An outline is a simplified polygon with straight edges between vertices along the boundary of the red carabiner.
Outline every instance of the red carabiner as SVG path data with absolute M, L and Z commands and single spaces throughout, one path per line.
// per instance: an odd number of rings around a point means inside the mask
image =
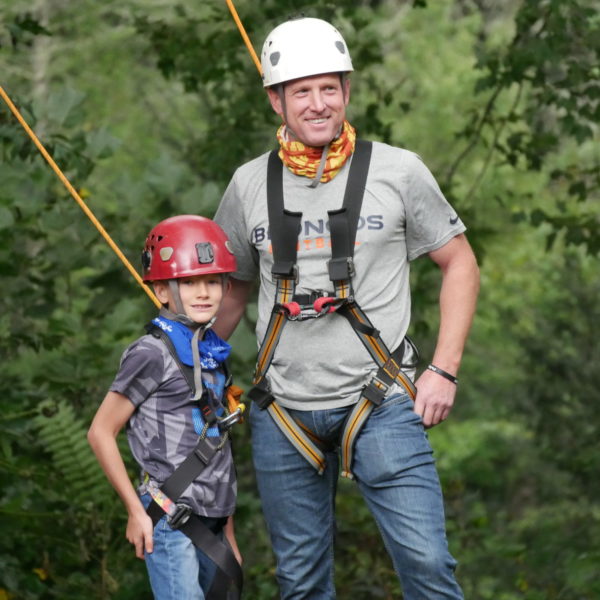
M 320 314 L 324 314 L 334 312 L 336 308 L 334 304 L 336 298 L 332 297 L 321 297 L 314 301 L 313 307 L 316 312 Z
M 286 312 L 290 317 L 298 317 L 301 313 L 301 308 L 298 302 L 288 302 L 280 305 Z

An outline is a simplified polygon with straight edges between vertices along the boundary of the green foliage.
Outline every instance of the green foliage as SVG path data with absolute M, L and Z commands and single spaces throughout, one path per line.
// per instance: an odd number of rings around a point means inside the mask
M 600 23 L 597 3 L 593 0 L 577 0 L 565 3 L 558 0 L 524 0 L 516 15 L 514 36 L 509 45 L 480 50 L 477 66 L 484 72 L 474 88 L 490 97 L 485 107 L 476 111 L 462 134 L 469 140 L 468 150 L 483 142 L 504 162 L 517 170 L 541 171 L 553 163 L 552 159 L 571 137 L 582 150 L 568 162 L 562 162 L 551 169 L 548 186 L 556 200 L 552 207 L 532 206 L 519 212 L 536 226 L 543 222 L 551 226 L 548 240 L 551 245 L 559 232 L 565 232 L 567 243 L 584 247 L 595 255 L 600 251 L 599 223 L 597 205 L 600 187 L 600 170 L 597 153 L 598 131 L 597 125 L 600 117 Z M 507 107 L 500 103 L 503 97 L 512 99 Z M 574 209 L 572 200 L 580 203 Z M 468 156 L 466 151 L 459 160 Z
M 512 0 L 508 2 L 420 1 L 240 2 L 235 5 L 257 51 L 269 29 L 298 11 L 334 21 L 344 33 L 355 61 L 349 117 L 362 136 L 408 147 L 422 156 L 469 227 L 469 238 L 483 262 L 480 306 L 461 372 L 459 395 L 451 420 L 430 432 L 447 500 L 449 542 L 459 561 L 459 577 L 467 598 L 585 600 L 597 597 L 599 520 L 596 441 L 598 426 L 598 259 L 598 20 L 592 0 Z M 126 515 L 86 449 L 85 431 L 115 371 L 122 350 L 155 311 L 40 156 L 8 109 L 0 102 L 0 272 L 3 284 L 0 336 L 2 396 L 0 410 L 0 598 L 149 598 L 145 569 L 123 537 Z M 265 99 L 258 74 L 223 2 L 166 4 L 162 0 L 59 3 L 10 0 L 0 7 L 0 81 L 60 166 L 135 267 L 145 233 L 159 220 L 178 212 L 212 215 L 235 166 L 273 146 L 277 121 Z M 342 480 L 338 496 L 337 577 L 339 597 L 397 598 L 401 593 L 376 528 L 354 484 Z M 240 490 L 235 527 L 244 556 L 247 598 L 276 598 L 275 569 L 254 480 L 248 426 L 234 431 Z M 439 274 L 426 260 L 413 266 L 413 330 L 426 361 L 435 343 Z M 248 390 L 256 352 L 254 302 L 233 338 L 235 381 Z
M 72 406 L 64 402 L 55 403 L 47 401 L 39 404 L 39 413 L 34 419 L 34 424 L 38 430 L 39 438 L 46 450 L 50 453 L 54 469 L 59 473 L 61 478 L 58 482 L 52 480 L 41 482 L 44 487 L 61 490 L 61 494 L 83 505 L 91 503 L 90 510 L 97 511 L 99 507 L 107 504 L 113 497 L 106 485 L 106 479 L 87 443 L 84 424 L 76 417 Z

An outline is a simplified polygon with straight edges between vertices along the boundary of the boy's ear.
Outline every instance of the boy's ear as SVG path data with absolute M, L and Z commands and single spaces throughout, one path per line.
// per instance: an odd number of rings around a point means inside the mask
M 168 286 L 167 282 L 161 281 L 152 282 L 153 289 L 155 294 L 159 301 L 162 305 L 168 304 Z

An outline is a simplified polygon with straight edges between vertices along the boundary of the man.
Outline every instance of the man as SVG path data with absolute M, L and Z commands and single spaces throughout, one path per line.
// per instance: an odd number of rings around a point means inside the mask
M 354 130 L 345 117 L 350 95 L 351 60 L 344 39 L 331 24 L 317 19 L 303 18 L 281 23 L 266 39 L 261 57 L 264 83 L 273 110 L 282 117 L 278 155 L 264 154 L 235 171 L 215 218 L 229 235 L 239 265 L 219 320 L 219 332 L 228 336 L 240 319 L 254 279 L 260 276 L 258 331 L 260 346 L 250 418 L 254 461 L 263 508 L 277 562 L 277 576 L 283 599 L 334 599 L 333 575 L 334 499 L 340 456 L 343 474 L 355 479 L 378 525 L 407 599 L 463 598 L 454 576 L 455 563 L 446 544 L 442 493 L 424 429 L 446 420 L 455 399 L 458 368 L 476 304 L 479 281 L 476 260 L 464 234 L 464 225 L 446 201 L 429 171 L 414 153 L 382 144 L 356 142 Z M 413 348 L 404 341 L 410 318 L 409 261 L 426 253 L 440 268 L 442 275 L 439 335 L 432 362 L 413 386 Z

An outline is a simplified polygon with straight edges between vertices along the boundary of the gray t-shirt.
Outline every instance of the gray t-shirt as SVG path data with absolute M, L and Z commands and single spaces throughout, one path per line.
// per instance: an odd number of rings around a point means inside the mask
M 378 330 L 390 350 L 397 348 L 406 334 L 410 319 L 409 261 L 440 248 L 466 228 L 442 194 L 433 176 L 417 155 L 409 151 L 374 142 L 371 160 L 357 233 L 354 259 L 356 272 L 353 283 L 356 300 Z M 334 313 L 321 318 L 286 323 L 267 375 L 274 396 L 286 407 L 304 410 L 331 408 L 348 405 L 357 401 L 360 391 L 377 367 L 346 319 Z M 260 276 L 259 311 L 256 332 L 259 343 L 263 338 L 275 297 L 275 284 L 271 277 L 272 251 L 269 237 L 266 192 L 266 174 L 268 157 L 267 153 L 238 168 L 225 192 L 215 219 L 229 235 L 239 268 L 233 277 L 248 281 Z M 333 290 L 327 272 L 327 260 L 332 256 L 326 211 L 341 208 L 349 167 L 349 161 L 334 179 L 315 188 L 308 187 L 310 180 L 283 169 L 284 204 L 286 209 L 303 213 L 298 240 L 299 281 L 295 292 L 304 293 L 314 290 Z
M 197 403 L 192 402 L 192 394 L 187 382 L 163 341 L 150 335 L 146 335 L 133 342 L 123 353 L 119 370 L 109 390 L 125 395 L 137 407 L 127 425 L 127 435 L 132 454 L 142 470 L 160 485 L 193 450 L 198 442 L 198 435 L 195 431 L 192 412 Z M 209 517 L 224 517 L 233 514 L 235 506 L 237 486 L 230 446 L 228 442 L 183 493 L 180 500 L 191 506 L 196 514 Z M 221 402 L 224 377 L 220 371 L 205 371 L 202 375 L 215 402 Z M 148 490 L 142 482 L 138 490 L 141 495 Z

